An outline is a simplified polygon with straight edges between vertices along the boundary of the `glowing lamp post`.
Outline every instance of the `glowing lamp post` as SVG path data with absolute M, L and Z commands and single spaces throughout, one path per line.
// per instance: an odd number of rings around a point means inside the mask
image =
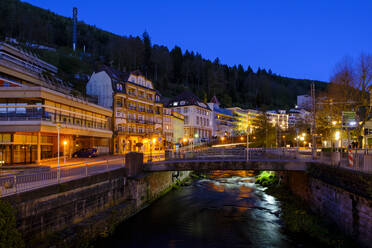
M 64 165 L 66 162 L 66 153 L 65 155 L 66 146 L 68 142 L 65 140 L 63 142 L 63 149 L 64 161 Z
M 335 140 L 337 143 L 337 147 L 339 147 L 340 133 L 340 131 L 336 131 L 335 134 Z

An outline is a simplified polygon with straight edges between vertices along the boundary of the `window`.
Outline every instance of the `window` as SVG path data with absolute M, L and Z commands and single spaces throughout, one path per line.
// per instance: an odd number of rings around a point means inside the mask
M 185 116 L 184 121 L 185 124 L 188 124 L 189 123 L 189 119 L 188 116 Z
M 116 102 L 116 106 L 118 107 L 122 107 L 122 103 L 121 99 L 117 99 Z
M 199 116 L 197 116 L 196 119 L 196 124 L 199 125 Z

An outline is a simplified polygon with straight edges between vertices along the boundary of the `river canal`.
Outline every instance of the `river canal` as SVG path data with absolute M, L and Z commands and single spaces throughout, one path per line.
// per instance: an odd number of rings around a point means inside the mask
M 178 248 L 182 247 L 195 248 L 202 247 L 207 248 L 226 247 L 230 248 L 245 247 L 315 247 L 307 242 L 299 243 L 299 238 L 286 234 L 279 217 L 280 209 L 280 204 L 275 198 L 263 192 L 262 188 L 254 183 L 253 175 L 246 171 L 240 172 L 214 172 L 205 179 L 196 180 L 189 186 L 185 186 L 178 190 L 174 190 L 155 202 L 150 206 L 120 225 L 112 236 L 95 242 L 94 247 L 110 248 L 123 247 L 143 248 L 148 247 L 161 247 Z

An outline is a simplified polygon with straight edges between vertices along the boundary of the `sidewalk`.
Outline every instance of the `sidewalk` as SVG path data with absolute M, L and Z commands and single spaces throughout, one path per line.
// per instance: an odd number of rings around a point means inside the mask
M 87 163 L 92 163 L 100 161 L 116 159 L 124 159 L 125 155 L 103 155 L 98 157 L 90 158 L 74 158 L 66 159 L 66 163 L 64 163 L 64 158 L 60 156 L 60 167 L 75 165 L 83 165 Z M 42 167 L 46 167 L 53 168 L 58 167 L 58 162 L 56 157 L 55 159 L 47 161 L 43 161 L 39 164 L 34 163 L 30 164 L 17 164 L 6 166 L 5 167 L 5 168 L 10 169 L 20 169 L 20 168 L 24 169 L 28 167 L 33 168 Z

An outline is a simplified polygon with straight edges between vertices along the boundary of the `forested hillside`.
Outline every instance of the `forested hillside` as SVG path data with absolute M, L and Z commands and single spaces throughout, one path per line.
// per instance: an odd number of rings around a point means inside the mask
M 200 54 L 189 51 L 176 46 L 171 50 L 164 46 L 151 43 L 150 36 L 145 32 L 142 37 L 120 36 L 81 22 L 78 23 L 78 52 L 73 53 L 71 49 L 72 37 L 72 19 L 48 11 L 17 0 L 0 0 L 0 39 L 7 37 L 15 38 L 20 41 L 41 44 L 56 48 L 56 52 L 42 50 L 34 51 L 44 59 L 60 68 L 62 77 L 73 83 L 76 90 L 84 92 L 86 79 L 74 76 L 78 74 L 90 74 L 99 64 L 107 64 L 124 71 L 139 69 L 149 78 L 153 80 L 156 88 L 165 96 L 174 96 L 188 87 L 203 100 L 208 100 L 215 94 L 225 106 L 237 105 L 243 107 L 262 108 L 290 108 L 296 103 L 296 95 L 308 93 L 310 88 L 310 80 L 287 78 L 272 73 L 270 69 L 259 69 L 255 72 L 249 67 L 244 69 L 242 65 L 230 66 L 221 64 L 218 59 L 211 61 L 203 58 Z M 316 81 L 317 89 L 321 90 L 326 87 L 326 83 Z M 84 45 L 86 53 L 83 52 Z

